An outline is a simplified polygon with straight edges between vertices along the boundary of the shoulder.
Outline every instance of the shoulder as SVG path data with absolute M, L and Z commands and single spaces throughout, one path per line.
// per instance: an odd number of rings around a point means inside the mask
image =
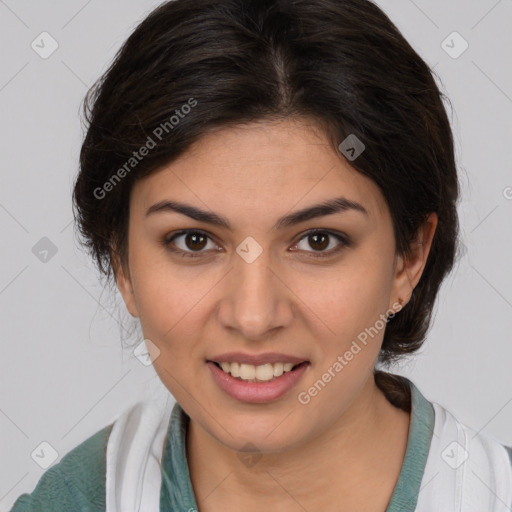
M 65 455 L 60 462 L 49 468 L 41 477 L 31 494 L 22 494 L 15 503 L 10 512 L 31 512 L 40 511 L 51 512 L 105 510 L 106 449 L 109 437 L 113 424 L 110 424 L 88 438 Z
M 435 415 L 435 424 L 422 486 L 429 482 L 429 491 L 422 493 L 420 503 L 430 505 L 425 510 L 440 503 L 450 504 L 448 510 L 469 510 L 506 511 L 512 504 L 512 450 L 493 436 L 469 426 L 456 418 L 453 413 L 436 402 L 432 402 Z M 423 512 L 421 506 L 418 511 Z
M 451 440 L 453 444 L 452 448 L 458 448 L 460 453 L 460 457 L 463 461 L 458 460 L 457 462 L 463 462 L 473 456 L 473 460 L 478 460 L 479 465 L 482 467 L 486 465 L 501 469 L 509 473 L 512 481 L 512 448 L 506 445 L 496 438 L 480 430 L 477 430 L 457 419 L 453 413 L 449 410 L 434 401 L 433 404 L 436 419 L 434 433 L 438 435 L 441 440 Z M 447 455 L 451 454 L 450 450 Z

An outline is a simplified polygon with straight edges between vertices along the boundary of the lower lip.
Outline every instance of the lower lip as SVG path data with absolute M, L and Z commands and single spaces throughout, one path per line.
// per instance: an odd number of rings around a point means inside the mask
M 263 403 L 278 399 L 287 393 L 298 381 L 307 370 L 309 365 L 308 362 L 303 363 L 294 370 L 285 373 L 271 381 L 267 382 L 247 382 L 231 376 L 218 367 L 211 361 L 206 362 L 213 376 L 220 388 L 233 398 L 243 402 L 254 403 Z

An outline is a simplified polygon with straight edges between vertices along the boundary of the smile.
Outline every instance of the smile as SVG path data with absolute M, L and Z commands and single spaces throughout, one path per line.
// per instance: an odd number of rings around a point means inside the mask
M 271 381 L 287 372 L 292 371 L 298 364 L 278 362 L 273 364 L 269 363 L 258 366 L 254 365 L 235 362 L 224 362 L 220 363 L 216 363 L 225 373 L 229 374 L 233 377 L 244 381 L 253 382 L 267 382 Z
M 232 398 L 242 402 L 251 403 L 264 403 L 279 399 L 292 389 L 307 371 L 310 365 L 309 361 L 304 361 L 296 364 L 292 363 L 268 363 L 257 366 L 251 364 L 205 361 L 214 380 L 222 391 Z

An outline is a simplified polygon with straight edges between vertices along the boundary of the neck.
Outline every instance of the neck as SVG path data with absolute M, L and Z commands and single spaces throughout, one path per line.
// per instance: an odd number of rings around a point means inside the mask
M 308 504 L 317 509 L 325 501 L 328 510 L 343 496 L 343 510 L 360 505 L 366 494 L 369 504 L 384 506 L 388 503 L 399 475 L 406 449 L 410 417 L 408 413 L 391 405 L 381 390 L 377 387 L 373 378 L 369 378 L 365 385 L 346 413 L 319 436 L 310 441 L 278 453 L 258 454 L 259 459 L 255 465 L 244 465 L 236 452 L 221 444 L 194 422 L 190 420 L 187 438 L 187 450 L 190 475 L 201 512 L 222 509 L 222 504 L 233 503 L 234 496 L 241 505 L 245 504 L 243 510 L 258 510 L 262 506 L 279 505 L 282 510 L 283 497 L 287 495 L 291 510 L 298 507 L 297 502 L 308 510 L 314 510 Z M 366 484 L 370 482 L 372 491 L 381 495 L 369 496 Z

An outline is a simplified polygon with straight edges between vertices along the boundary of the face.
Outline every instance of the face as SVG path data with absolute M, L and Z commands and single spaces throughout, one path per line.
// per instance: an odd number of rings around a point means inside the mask
M 145 338 L 151 341 L 150 353 L 158 354 L 153 363 L 160 378 L 191 419 L 222 444 L 236 450 L 250 442 L 263 452 L 276 452 L 310 441 L 353 412 L 358 397 L 369 381 L 384 336 L 385 315 L 397 310 L 398 297 L 407 301 L 420 276 L 426 257 L 423 253 L 406 263 L 396 254 L 391 218 L 385 201 L 376 184 L 353 169 L 341 154 L 336 154 L 321 133 L 305 120 L 250 124 L 209 133 L 180 158 L 134 185 L 130 201 L 129 236 L 129 272 L 116 272 L 118 285 L 131 315 L 139 317 Z M 268 383 L 246 383 L 224 372 L 214 362 L 242 362 L 243 356 L 276 355 L 275 359 L 252 360 L 267 363 L 258 375 L 281 368 L 268 363 L 306 362 Z M 346 208 L 309 209 L 334 200 Z M 243 377 L 251 379 L 251 368 L 245 366 Z M 436 223 L 427 235 L 426 253 Z M 240 353 L 223 359 L 222 354 Z

